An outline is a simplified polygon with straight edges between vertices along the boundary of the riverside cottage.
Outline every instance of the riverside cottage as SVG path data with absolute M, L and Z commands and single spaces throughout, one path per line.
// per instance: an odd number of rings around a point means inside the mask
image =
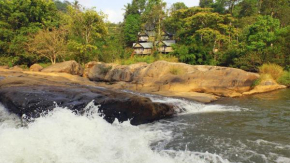
M 175 40 L 171 39 L 173 38 L 173 35 L 166 32 L 162 32 L 162 36 L 161 37 L 162 41 L 156 41 L 154 42 L 156 36 L 156 32 L 153 30 L 146 30 L 142 32 L 139 32 L 138 35 L 138 43 L 133 43 L 134 54 L 141 55 L 150 55 L 154 46 L 158 47 L 158 49 L 157 50 L 162 53 L 169 53 L 173 51 L 172 46 L 174 43 L 175 45 Z

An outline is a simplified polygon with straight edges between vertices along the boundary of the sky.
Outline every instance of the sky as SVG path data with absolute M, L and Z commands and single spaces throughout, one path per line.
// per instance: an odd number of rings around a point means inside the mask
M 101 11 L 108 15 L 108 20 L 111 22 L 117 23 L 122 21 L 123 19 L 124 7 L 127 3 L 131 3 L 132 0 L 78 0 L 80 4 L 88 8 L 95 7 L 97 11 Z M 170 7 L 173 3 L 180 2 L 184 2 L 188 7 L 197 6 L 198 6 L 199 2 L 199 0 L 163 0 L 168 4 L 166 5 Z M 74 0 L 69 0 L 72 1 Z

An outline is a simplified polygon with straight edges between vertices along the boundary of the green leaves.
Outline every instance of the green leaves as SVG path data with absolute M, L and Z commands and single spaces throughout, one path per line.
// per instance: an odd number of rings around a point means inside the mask
M 268 47 L 273 46 L 274 41 L 277 39 L 277 33 L 279 32 L 280 28 L 280 23 L 278 19 L 275 19 L 269 16 L 260 16 L 257 18 L 257 22 L 250 26 L 249 28 L 249 32 L 247 36 L 248 45 L 248 49 L 251 50 L 263 50 L 263 49 Z
M 137 36 L 141 29 L 141 19 L 140 15 L 136 14 L 131 14 L 127 16 L 124 23 L 124 39 L 126 43 L 127 46 L 131 47 L 133 43 L 138 41 L 138 37 Z

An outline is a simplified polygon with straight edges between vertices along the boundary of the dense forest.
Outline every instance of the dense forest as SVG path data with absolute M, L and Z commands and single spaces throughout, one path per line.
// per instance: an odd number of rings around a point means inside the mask
M 66 60 L 75 60 L 80 63 L 84 64 L 90 61 L 129 63 L 136 61 L 145 61 L 149 62 L 160 59 L 175 60 L 190 64 L 203 64 L 235 67 L 250 71 L 258 71 L 258 67 L 265 63 L 275 63 L 289 70 L 290 60 L 290 0 L 200 0 L 199 7 L 190 7 L 181 2 L 174 3 L 171 7 L 161 0 L 135 0 L 124 6 L 125 12 L 123 22 L 116 24 L 108 22 L 104 13 L 96 11 L 95 8 L 85 8 L 77 1 L 72 2 L 55 0 L 0 0 L 0 65 L 24 65 L 29 66 L 35 63 L 54 63 Z M 150 25 L 157 34 L 156 39 L 160 39 L 161 30 L 172 33 L 177 43 L 173 46 L 174 52 L 167 54 L 160 54 L 156 51 L 151 56 L 133 56 L 132 44 L 138 41 L 138 33 Z

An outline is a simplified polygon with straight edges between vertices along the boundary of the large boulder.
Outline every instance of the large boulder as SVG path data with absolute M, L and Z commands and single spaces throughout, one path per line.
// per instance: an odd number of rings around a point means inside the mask
M 45 68 L 40 71 L 43 72 L 49 72 L 64 73 L 68 73 L 74 75 L 82 75 L 83 73 L 83 69 L 80 64 L 75 61 L 71 60 L 73 61 L 67 61 L 59 63 L 54 64 Z
M 143 69 L 149 65 L 146 63 L 140 63 L 129 65 L 124 65 L 108 64 L 100 62 L 90 62 L 84 67 L 86 67 L 84 72 L 84 77 L 86 77 L 93 81 L 106 81 L 110 82 L 119 81 L 132 82 L 134 78 L 134 77 L 139 70 Z
M 96 63 L 87 70 L 89 79 L 93 81 L 128 82 L 122 85 L 122 88 L 141 91 L 144 92 L 162 92 L 166 91 L 182 93 L 188 94 L 185 92 L 196 92 L 212 94 L 220 96 L 227 96 L 232 97 L 241 96 L 245 92 L 250 90 L 254 81 L 259 78 L 258 74 L 247 72 L 239 69 L 215 66 L 195 65 L 189 65 L 182 63 L 174 63 L 163 61 L 158 61 L 151 64 L 140 63 L 127 66 L 123 65 L 116 65 L 101 63 Z
M 37 64 L 32 64 L 34 65 L 30 66 L 30 71 L 40 72 L 43 68 L 41 65 Z
M 106 79 L 106 76 L 109 71 L 112 70 L 113 66 L 116 66 L 113 64 L 107 64 L 99 62 L 95 63 L 88 63 L 86 67 L 89 67 L 89 65 L 92 65 L 90 69 L 84 71 L 87 72 L 87 77 L 92 80 L 95 81 L 110 81 Z
M 77 113 L 82 114 L 85 112 L 84 107 L 93 100 L 95 105 L 100 105 L 98 111 L 104 118 L 106 120 L 111 123 L 117 118 L 120 122 L 130 120 L 131 124 L 136 125 L 152 122 L 164 118 L 172 116 L 175 112 L 172 106 L 165 104 L 154 102 L 147 98 L 129 93 L 126 93 L 98 87 L 93 83 L 84 78 L 77 79 L 70 81 L 69 77 L 53 76 L 50 77 L 40 73 L 13 73 L 11 76 L 11 73 L 6 71 L 0 73 L 4 77 L 0 82 L 0 102 L 12 112 L 20 116 L 27 115 L 25 116 L 35 118 L 40 116 L 42 114 L 54 109 L 56 104 L 62 107 L 66 107 Z
M 23 70 L 20 66 L 16 65 L 16 66 L 10 68 L 9 70 L 18 71 L 23 71 Z

